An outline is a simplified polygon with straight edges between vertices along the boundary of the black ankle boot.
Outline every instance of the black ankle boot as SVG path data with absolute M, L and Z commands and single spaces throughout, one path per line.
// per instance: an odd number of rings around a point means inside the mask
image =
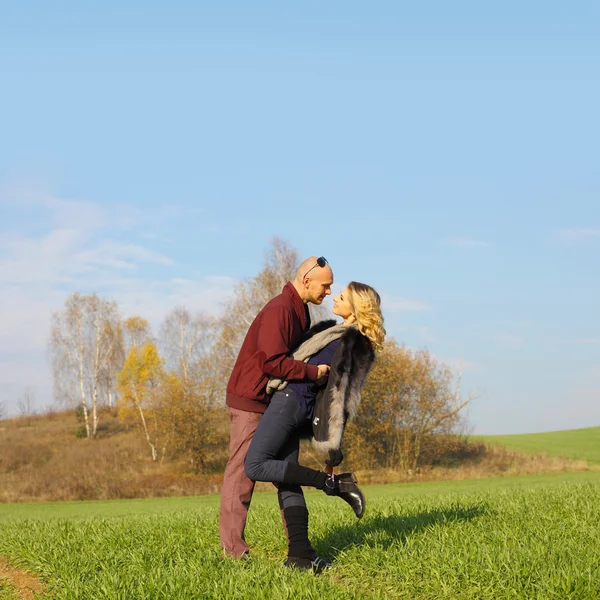
M 357 485 L 357 481 L 353 473 L 345 473 L 338 475 L 333 475 L 327 480 L 323 490 L 327 495 L 340 497 L 351 506 L 358 519 L 362 518 L 365 508 L 365 498 L 361 490 Z

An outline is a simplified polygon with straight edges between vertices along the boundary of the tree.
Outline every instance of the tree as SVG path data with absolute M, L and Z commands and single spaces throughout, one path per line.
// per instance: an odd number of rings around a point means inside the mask
M 138 316 L 128 317 L 123 323 L 122 332 L 124 340 L 124 347 L 127 352 L 134 346 L 141 348 L 145 342 L 152 339 L 151 329 L 148 321 Z
M 7 410 L 4 403 L 2 402 L 0 402 L 0 420 L 2 420 L 6 418 L 7 416 Z
M 178 307 L 171 311 L 164 320 L 160 332 L 160 341 L 166 360 L 166 367 L 170 369 L 169 377 L 164 379 L 159 392 L 163 416 L 171 422 L 173 455 L 184 456 L 195 471 L 204 470 L 208 460 L 225 444 L 225 431 L 222 426 L 222 410 L 217 408 L 224 391 L 223 381 L 219 377 L 221 360 L 215 349 L 215 342 L 218 331 L 218 321 L 201 313 L 193 317 L 186 308 Z
M 195 366 L 203 359 L 209 356 L 214 344 L 217 331 L 217 321 L 212 317 L 200 314 L 193 317 L 185 307 L 177 307 L 166 316 L 160 330 L 160 341 L 166 361 L 166 366 L 177 373 L 180 380 L 184 386 L 189 387 L 191 383 L 192 372 Z
M 75 293 L 66 298 L 64 310 L 54 314 L 52 318 L 50 348 L 55 394 L 57 398 L 79 405 L 82 411 L 87 437 L 92 438 L 96 437 L 98 422 L 98 406 L 102 396 L 102 385 L 109 385 L 106 376 L 119 339 L 114 333 L 118 326 L 120 319 L 116 302 L 101 299 L 96 295 L 83 295 Z
M 106 322 L 104 334 L 107 340 L 110 340 L 109 349 L 100 374 L 100 383 L 103 395 L 106 400 L 106 404 L 111 408 L 115 406 L 116 378 L 117 373 L 122 367 L 125 357 L 125 349 L 123 331 L 123 327 L 121 323 L 114 323 Z
M 372 466 L 391 468 L 415 469 L 419 464 L 427 435 L 452 432 L 459 422 L 460 412 L 471 400 L 461 400 L 459 388 L 460 374 L 456 387 L 453 387 L 454 376 L 450 370 L 437 362 L 427 350 L 412 351 L 404 347 L 399 347 L 393 339 L 386 342 L 383 352 L 378 356 L 364 388 L 356 419 L 349 425 L 346 437 L 349 453 Z
M 31 425 L 31 416 L 35 415 L 35 395 L 33 389 L 28 386 L 17 400 L 17 406 L 20 415 L 26 425 Z
M 27 386 L 17 401 L 17 406 L 19 410 L 19 414 L 23 417 L 30 416 L 35 414 L 35 396 L 34 392 L 32 388 Z
M 211 384 L 203 379 L 210 376 L 198 367 L 190 379 L 192 385 L 186 385 L 172 372 L 164 379 L 159 391 L 159 404 L 164 421 L 169 424 L 170 440 L 170 450 L 174 456 L 180 456 L 186 459 L 192 469 L 197 472 L 204 470 L 208 462 L 214 459 L 217 454 L 226 447 L 227 427 L 223 427 L 227 422 L 222 408 L 215 406 L 212 398 L 205 393 L 211 389 Z
M 403 393 L 409 398 L 408 409 L 404 415 L 404 421 L 401 426 L 412 434 L 411 453 L 405 452 L 409 468 L 416 469 L 427 441 L 433 434 L 453 433 L 459 422 L 460 412 L 470 403 L 470 399 L 462 400 L 460 394 L 460 384 L 462 373 L 458 374 L 456 386 L 453 386 L 454 376 L 450 369 L 438 363 L 426 349 L 420 349 L 413 354 L 412 368 L 408 379 L 404 385 Z M 407 443 L 404 450 L 408 450 Z
M 235 288 L 232 297 L 225 310 L 220 322 L 220 333 L 216 345 L 216 350 L 221 368 L 220 375 L 225 382 L 232 369 L 247 331 L 257 314 L 270 299 L 279 294 L 287 282 L 294 279 L 298 264 L 298 258 L 296 250 L 287 243 L 279 238 L 273 238 L 265 257 L 263 267 L 258 274 L 239 283 Z M 309 305 L 313 322 L 323 319 L 326 313 L 325 308 Z
M 133 420 L 141 427 L 145 438 L 150 448 L 153 462 L 158 460 L 160 447 L 160 458 L 164 458 L 168 440 L 169 420 L 164 418 L 161 409 L 161 400 L 158 388 L 167 377 L 163 367 L 163 360 L 153 342 L 147 341 L 141 348 L 135 344 L 130 348 L 122 368 L 117 377 L 117 386 L 120 394 L 119 405 L 119 417 L 124 420 Z

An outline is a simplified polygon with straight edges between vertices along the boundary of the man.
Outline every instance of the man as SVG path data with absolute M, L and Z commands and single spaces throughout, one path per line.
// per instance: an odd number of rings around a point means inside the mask
M 242 345 L 227 386 L 226 402 L 230 412 L 230 455 L 225 472 L 221 496 L 219 523 L 221 544 L 226 554 L 235 557 L 242 557 L 248 554 L 249 548 L 244 539 L 244 529 L 255 483 L 247 477 L 244 471 L 244 461 L 256 427 L 267 406 L 266 386 L 271 375 L 288 381 L 305 379 L 316 381 L 325 378 L 330 370 L 328 365 L 311 365 L 292 359 L 289 355 L 310 325 L 310 318 L 307 303 L 320 305 L 326 296 L 330 295 L 333 282 L 333 272 L 324 257 L 309 257 L 298 268 L 294 281 L 286 284 L 280 294 L 268 302 L 252 322 Z

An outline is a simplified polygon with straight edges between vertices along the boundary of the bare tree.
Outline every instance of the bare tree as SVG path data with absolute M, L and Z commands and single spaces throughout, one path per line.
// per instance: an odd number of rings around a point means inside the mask
M 372 466 L 376 464 L 388 468 L 417 469 L 426 444 L 436 434 L 457 433 L 463 410 L 469 405 L 471 398 L 462 398 L 460 387 L 462 375 L 460 371 L 454 386 L 454 375 L 451 370 L 435 360 L 427 350 L 412 351 L 400 346 L 392 339 L 386 342 L 384 350 L 378 357 L 366 383 L 356 420 L 348 426 L 346 441 L 352 448 L 351 454 L 362 459 L 369 458 Z
M 266 303 L 280 292 L 286 283 L 294 278 L 298 262 L 296 250 L 280 239 L 276 238 L 271 241 L 262 270 L 256 276 L 247 279 L 237 285 L 231 299 L 226 308 L 221 321 L 221 332 L 217 343 L 218 353 L 223 372 L 225 378 L 232 369 L 247 331 L 254 318 Z
M 7 416 L 7 410 L 3 402 L 0 402 L 0 420 L 2 420 L 6 418 Z
M 161 326 L 159 338 L 162 351 L 166 359 L 166 366 L 178 374 L 179 379 L 185 387 L 189 387 L 193 369 L 204 358 L 208 356 L 215 342 L 217 331 L 217 321 L 212 317 L 200 314 L 193 317 L 185 307 L 177 307 L 166 316 Z
M 113 333 L 120 320 L 116 303 L 100 299 L 97 295 L 83 295 L 75 293 L 67 298 L 63 311 L 56 312 L 52 318 L 50 348 L 54 381 L 55 396 L 67 402 L 81 405 L 87 437 L 92 438 L 96 436 L 98 421 L 98 407 L 101 395 L 103 379 L 118 339 Z
M 125 358 L 125 348 L 123 332 L 123 328 L 121 323 L 112 323 L 107 321 L 105 324 L 105 330 L 104 334 L 108 343 L 109 350 L 101 370 L 100 377 L 100 384 L 103 398 L 108 406 L 114 408 L 116 401 L 116 377 L 123 365 Z
M 18 399 L 17 404 L 20 416 L 25 417 L 31 416 L 35 414 L 35 395 L 33 389 L 30 387 L 26 387 L 24 391 Z
M 412 444 L 412 451 L 409 455 L 409 467 L 415 469 L 419 462 L 426 436 L 437 433 L 451 433 L 455 431 L 459 423 L 462 410 L 468 406 L 472 398 L 462 399 L 460 389 L 462 374 L 462 369 L 458 374 L 455 389 L 452 389 L 452 381 L 454 376 L 450 369 L 438 363 L 427 350 L 418 350 L 414 355 L 411 375 L 405 383 L 404 392 L 409 400 L 403 416 L 403 425 L 411 432 Z

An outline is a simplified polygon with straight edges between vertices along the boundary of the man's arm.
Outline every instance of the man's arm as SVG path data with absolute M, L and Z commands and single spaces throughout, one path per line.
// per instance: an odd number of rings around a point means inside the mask
M 258 336 L 257 345 L 261 367 L 265 374 L 288 381 L 308 379 L 316 382 L 319 376 L 319 370 L 317 365 L 309 365 L 301 361 L 295 360 L 289 356 L 291 350 L 290 345 L 290 339 L 293 315 L 284 307 L 275 307 L 264 313 Z

